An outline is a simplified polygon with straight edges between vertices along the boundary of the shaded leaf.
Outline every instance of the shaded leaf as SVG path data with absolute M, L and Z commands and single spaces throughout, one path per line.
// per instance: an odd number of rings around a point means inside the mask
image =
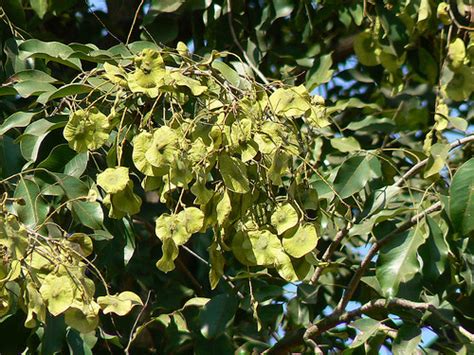
M 422 336 L 420 327 L 416 326 L 417 325 L 404 324 L 398 331 L 397 335 L 393 342 L 392 349 L 394 355 L 400 355 L 415 354 L 417 353 L 418 345 L 421 340 L 421 336 Z
M 201 334 L 208 339 L 213 339 L 225 332 L 228 325 L 233 318 L 237 308 L 237 301 L 234 295 L 230 294 L 219 294 L 211 299 L 200 312 L 199 321 Z
M 450 189 L 449 214 L 453 227 L 463 235 L 467 235 L 474 230 L 474 158 L 471 158 L 458 169 L 453 178 Z
M 423 223 L 416 226 L 411 231 L 398 235 L 394 239 L 381 249 L 380 255 L 377 261 L 376 275 L 385 297 L 396 297 L 401 282 L 402 283 L 411 280 L 420 269 L 420 265 L 417 258 L 417 253 L 418 249 L 425 241 L 428 235 L 426 224 Z
M 367 183 L 370 180 L 372 173 L 368 159 L 364 156 L 356 156 L 348 159 L 342 164 L 336 176 L 334 183 L 334 188 L 342 199 L 346 198 L 360 191 Z

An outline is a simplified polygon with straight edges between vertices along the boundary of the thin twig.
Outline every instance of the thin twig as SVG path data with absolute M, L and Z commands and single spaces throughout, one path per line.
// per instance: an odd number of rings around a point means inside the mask
M 427 164 L 429 159 L 427 158 L 419 162 L 412 167 L 399 179 L 393 184 L 393 186 L 398 187 L 402 185 L 402 183 L 417 172 Z M 451 150 L 461 145 L 474 141 L 474 135 L 471 135 L 464 138 L 460 139 L 459 139 L 450 144 L 450 150 Z
M 134 16 L 133 21 L 130 28 L 126 41 L 126 45 L 128 45 L 137 19 L 140 11 L 144 3 L 144 0 L 141 0 L 141 1 L 136 11 Z
M 232 9 L 231 0 L 227 0 L 228 12 L 228 19 L 231 35 L 235 44 L 239 49 L 241 51 L 244 58 L 247 63 L 262 81 L 264 83 L 267 85 L 271 84 L 265 76 L 252 61 L 240 43 L 236 34 L 235 31 L 233 24 Z
M 146 301 L 138 315 L 131 329 L 128 342 L 126 347 L 123 352 L 127 355 L 129 354 L 129 350 L 132 343 L 135 339 L 134 333 L 139 321 L 145 310 L 149 302 L 151 295 L 151 291 L 149 291 L 148 294 Z
M 235 291 L 240 299 L 244 299 L 245 297 L 244 296 L 238 289 L 228 276 L 224 274 L 222 277 L 231 288 Z M 205 264 L 210 268 L 212 267 L 210 263 L 206 260 L 196 253 L 191 249 L 185 245 L 183 245 L 182 248 L 195 257 L 200 261 Z
M 96 11 L 92 11 L 90 12 L 97 20 L 107 32 L 112 37 L 120 43 L 123 43 L 118 37 L 113 34 L 100 18 L 95 12 Z
M 326 250 L 322 257 L 322 261 L 323 265 L 321 265 L 316 268 L 309 282 L 311 285 L 315 285 L 318 281 L 324 269 L 324 263 L 327 263 L 329 261 L 333 254 L 340 244 L 342 240 L 348 233 L 351 227 L 349 222 L 347 225 L 337 232 L 334 239 Z
M 357 270 L 350 282 L 342 298 L 333 313 L 340 314 L 345 308 L 352 297 L 363 275 L 370 264 L 371 260 L 380 249 L 382 247 L 392 240 L 397 235 L 409 229 L 427 215 L 440 210 L 442 206 L 439 201 L 428 208 L 417 214 L 380 240 L 374 243 L 361 263 L 360 267 Z

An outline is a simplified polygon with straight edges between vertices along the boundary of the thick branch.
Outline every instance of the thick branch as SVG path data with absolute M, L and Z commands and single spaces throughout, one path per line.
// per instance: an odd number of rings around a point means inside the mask
M 305 339 L 313 339 L 324 332 L 327 331 L 340 324 L 349 322 L 358 317 L 371 311 L 378 310 L 387 309 L 387 310 L 399 308 L 409 309 L 424 312 L 428 311 L 452 327 L 453 327 L 472 342 L 474 341 L 474 335 L 458 324 L 447 318 L 438 311 L 434 305 L 427 303 L 409 301 L 404 299 L 395 298 L 390 300 L 380 299 L 371 301 L 354 310 L 337 315 L 335 314 L 322 320 L 309 328 L 304 335 Z

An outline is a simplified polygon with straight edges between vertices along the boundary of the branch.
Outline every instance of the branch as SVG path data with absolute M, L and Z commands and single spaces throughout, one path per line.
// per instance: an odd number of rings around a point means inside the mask
M 340 244 L 342 240 L 348 233 L 351 227 L 349 222 L 347 225 L 337 232 L 334 239 L 326 250 L 322 258 L 322 262 L 323 264 L 329 261 L 335 251 Z M 315 285 L 318 281 L 325 267 L 321 265 L 316 268 L 309 282 L 311 285 Z
M 233 26 L 232 9 L 231 0 L 227 0 L 228 10 L 228 18 L 229 26 L 231 33 L 231 35 L 235 44 L 239 49 L 241 51 L 246 62 L 262 81 L 264 83 L 267 85 L 271 84 L 265 76 L 252 61 L 245 51 L 241 45 L 235 32 L 235 30 Z
M 304 335 L 305 340 L 313 339 L 324 332 L 340 324 L 349 322 L 355 318 L 359 317 L 363 314 L 369 313 L 370 311 L 387 309 L 402 308 L 420 311 L 423 312 L 429 311 L 444 322 L 458 330 L 463 335 L 468 338 L 470 342 L 474 342 L 474 335 L 458 324 L 447 318 L 433 305 L 428 303 L 408 301 L 404 299 L 395 298 L 390 300 L 382 299 L 373 300 L 363 305 L 359 308 L 339 315 L 333 315 L 327 318 L 325 318 L 309 328 Z
M 427 158 L 419 162 L 412 167 L 398 180 L 393 184 L 393 186 L 398 187 L 405 181 L 410 177 L 423 168 L 428 162 L 429 158 Z M 459 139 L 450 144 L 450 150 L 451 150 L 461 145 L 474 141 L 474 135 L 471 135 L 464 138 L 460 139 Z
M 426 215 L 432 213 L 441 209 L 441 203 L 437 202 L 425 210 L 419 213 L 390 233 L 372 246 L 363 260 L 359 268 L 354 275 L 350 282 L 348 287 L 341 300 L 331 315 L 318 323 L 310 326 L 305 332 L 301 329 L 283 338 L 270 349 L 265 354 L 287 354 L 289 350 L 296 346 L 301 344 L 309 339 L 313 338 L 325 331 L 352 318 L 361 314 L 371 302 L 353 311 L 343 313 L 343 311 L 352 297 L 359 283 L 361 278 L 370 264 L 373 257 L 378 251 L 394 237 L 398 234 L 407 230 L 415 224 Z M 310 341 L 311 346 L 314 346 L 314 341 Z
M 351 280 L 343 296 L 335 310 L 334 313 L 341 313 L 345 308 L 352 297 L 362 277 L 376 253 L 394 237 L 400 233 L 407 230 L 417 223 L 424 217 L 429 214 L 440 210 L 442 206 L 439 201 L 418 214 L 417 214 L 380 240 L 374 243 L 361 263 L 361 264 Z

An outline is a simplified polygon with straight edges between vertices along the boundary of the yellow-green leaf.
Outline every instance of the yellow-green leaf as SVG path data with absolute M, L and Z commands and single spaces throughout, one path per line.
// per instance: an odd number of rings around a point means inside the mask
M 97 176 L 97 184 L 103 188 L 107 193 L 114 194 L 125 190 L 130 180 L 129 175 L 129 169 L 126 167 L 118 167 L 114 168 L 108 168 Z
M 143 303 L 138 295 L 130 291 L 125 291 L 117 295 L 111 295 L 99 297 L 97 298 L 97 302 L 102 310 L 104 314 L 113 313 L 122 316 L 130 312 L 133 307 L 139 305 L 143 305 Z
M 220 155 L 219 158 L 219 164 L 220 172 L 223 178 L 225 184 L 228 189 L 234 192 L 239 193 L 245 193 L 249 192 L 250 188 L 245 165 L 242 161 L 227 155 Z
M 285 203 L 285 204 L 277 206 L 271 217 L 271 223 L 276 229 L 278 234 L 280 235 L 297 224 L 299 219 L 297 211 L 294 208 L 290 203 Z
M 71 280 L 69 276 L 58 276 L 54 274 L 50 274 L 45 277 L 39 291 L 44 301 L 46 302 L 48 310 L 52 315 L 56 316 L 66 311 L 71 305 L 74 299 L 74 290 L 76 287 Z
M 290 231 L 283 236 L 282 243 L 285 252 L 292 256 L 296 258 L 300 258 L 312 251 L 316 247 L 318 240 L 318 236 L 314 225 L 309 223 L 301 224 L 296 231 Z

